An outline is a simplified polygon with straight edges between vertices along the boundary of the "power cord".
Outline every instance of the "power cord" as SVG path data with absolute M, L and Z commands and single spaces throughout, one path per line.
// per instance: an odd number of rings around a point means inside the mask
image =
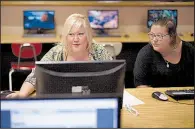
M 172 101 L 168 100 L 168 102 L 171 102 L 181 104 L 189 105 L 193 105 L 195 104 L 184 103 L 177 101 Z

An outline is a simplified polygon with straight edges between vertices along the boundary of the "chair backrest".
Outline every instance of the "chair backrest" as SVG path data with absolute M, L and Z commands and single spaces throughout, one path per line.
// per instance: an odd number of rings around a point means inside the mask
M 115 60 L 117 55 L 118 56 L 120 53 L 122 49 L 122 43 L 120 42 L 113 42 L 115 43 L 111 42 L 101 42 L 101 43 L 94 40 L 93 41 L 93 42 L 103 44 L 103 45 L 106 49 L 111 55 Z
M 20 52 L 20 48 L 22 44 L 23 45 L 21 53 L 20 58 L 33 58 L 34 56 L 33 49 L 30 47 L 25 47 L 28 45 L 25 45 L 30 43 L 28 43 L 21 44 L 19 43 L 13 43 L 11 44 L 12 52 L 16 57 L 19 57 Z M 35 51 L 35 55 L 37 56 L 40 55 L 40 54 L 42 50 L 42 43 L 31 43 L 29 44 L 34 47 Z

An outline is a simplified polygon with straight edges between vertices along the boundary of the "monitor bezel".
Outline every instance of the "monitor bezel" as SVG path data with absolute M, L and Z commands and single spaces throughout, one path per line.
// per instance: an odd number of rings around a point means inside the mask
M 42 61 L 35 61 L 35 64 L 73 64 L 78 63 L 76 64 L 82 63 L 80 64 L 91 63 L 97 64 L 102 63 L 114 63 L 112 62 L 122 63 L 126 64 L 126 61 L 123 59 L 119 59 L 121 60 L 106 60 L 102 61 L 98 60 L 94 61 L 91 60 L 87 61 L 46 61 L 48 62 Z
M 56 26 L 55 21 L 55 10 L 23 10 L 23 29 L 26 30 L 35 30 L 39 29 L 44 30 L 55 30 Z M 53 20 L 54 28 L 25 28 L 25 26 L 24 23 L 25 25 L 24 18 L 24 13 L 27 12 L 31 12 L 29 11 L 34 12 L 53 12 L 54 14 Z
M 175 24 L 177 28 L 178 20 L 178 10 L 176 9 L 149 9 L 147 12 L 147 19 L 146 23 L 147 21 L 146 25 L 147 23 L 147 28 L 150 29 L 151 27 L 151 25 L 150 27 L 148 23 L 149 19 L 149 12 L 152 11 L 161 11 L 165 10 L 176 11 L 177 15 L 176 16 L 176 23 Z
M 92 29 L 97 30 L 106 30 L 104 29 L 108 30 L 113 29 L 118 29 L 119 27 L 119 10 L 118 9 L 114 10 L 114 9 L 109 10 L 99 9 L 89 9 L 87 12 L 87 16 L 90 26 L 91 26 L 90 22 L 88 16 L 89 18 L 89 12 L 92 11 L 116 11 L 117 13 L 118 18 L 117 23 L 117 27 L 115 28 L 95 28 L 91 27 Z

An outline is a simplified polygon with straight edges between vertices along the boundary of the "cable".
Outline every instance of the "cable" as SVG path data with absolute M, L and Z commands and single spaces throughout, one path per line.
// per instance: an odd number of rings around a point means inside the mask
M 193 105 L 195 104 L 183 103 L 182 103 L 178 101 L 172 101 L 168 100 L 168 102 L 171 102 L 181 104 L 189 105 Z

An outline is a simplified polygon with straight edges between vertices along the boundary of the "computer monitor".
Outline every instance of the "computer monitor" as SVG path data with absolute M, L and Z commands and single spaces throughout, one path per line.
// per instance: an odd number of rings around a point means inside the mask
M 34 29 L 39 30 L 51 30 L 55 29 L 55 25 L 54 18 L 55 12 L 52 10 L 27 10 L 23 11 L 23 17 L 24 15 L 23 21 L 23 25 L 25 30 L 30 30 Z
M 165 17 L 172 19 L 175 24 L 177 25 L 177 19 L 178 15 L 177 10 L 171 9 L 162 9 L 158 10 L 148 10 L 148 14 L 147 25 L 148 28 L 151 28 L 152 24 L 159 19 Z
M 119 25 L 119 15 L 118 10 L 89 10 L 88 13 L 88 17 L 90 24 L 90 26 L 94 29 L 96 29 L 103 33 L 105 33 L 104 29 L 117 29 Z
M 62 61 L 53 62 L 37 61 L 36 64 L 35 75 L 37 80 L 36 81 L 36 95 L 51 94 L 64 94 L 64 93 L 68 94 L 79 95 L 79 94 L 84 95 L 88 95 L 102 93 L 113 93 L 120 97 L 121 99 L 121 106 L 122 104 L 123 91 L 125 87 L 124 81 L 125 75 L 126 61 L 124 60 L 111 60 L 109 61 L 72 61 L 74 62 Z
M 41 98 L 13 99 L 9 99 L 1 100 L 1 127 L 4 128 L 62 128 L 120 128 L 120 110 L 118 107 L 118 98 L 107 98 L 101 97 L 103 98 Z

